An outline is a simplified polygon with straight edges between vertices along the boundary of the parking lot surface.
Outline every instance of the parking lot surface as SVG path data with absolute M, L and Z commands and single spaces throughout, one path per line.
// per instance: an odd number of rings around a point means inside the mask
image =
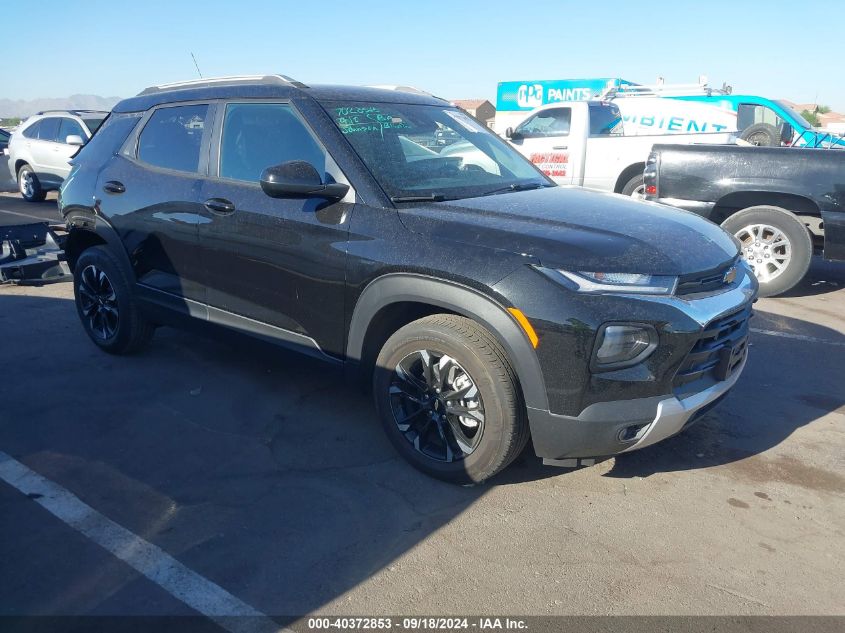
M 845 305 L 845 267 L 816 261 L 806 281 L 786 296 L 757 302 L 748 367 L 728 399 L 686 433 L 649 448 L 576 471 L 542 467 L 530 451 L 487 485 L 461 489 L 429 479 L 399 459 L 382 433 L 368 397 L 322 363 L 229 335 L 160 329 L 149 352 L 133 357 L 111 357 L 94 348 L 77 321 L 70 283 L 41 287 L 0 287 L 0 345 L 4 367 L 0 390 L 0 614 L 191 614 L 204 587 L 216 587 L 240 604 L 269 615 L 333 614 L 845 614 Z M 55 204 L 27 205 L 11 197 L 0 197 L 0 224 L 55 216 Z M 184 580 L 140 572 L 137 551 L 148 547 Z M 102 524 L 130 535 L 125 548 L 104 541 Z M 84 521 L 69 516 L 87 506 Z

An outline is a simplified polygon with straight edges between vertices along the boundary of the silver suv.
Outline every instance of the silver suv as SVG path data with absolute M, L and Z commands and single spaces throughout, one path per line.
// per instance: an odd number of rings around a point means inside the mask
M 19 190 L 24 199 L 31 202 L 43 201 L 49 190 L 58 189 L 71 170 L 69 160 L 93 134 L 108 114 L 103 111 L 63 110 L 40 112 L 26 120 L 12 135 L 8 143 L 9 169 L 17 181 Z

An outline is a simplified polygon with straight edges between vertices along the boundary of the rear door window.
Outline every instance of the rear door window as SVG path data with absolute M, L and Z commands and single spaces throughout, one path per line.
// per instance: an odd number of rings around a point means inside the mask
M 208 104 L 200 104 L 170 107 L 162 107 L 153 112 L 140 134 L 138 139 L 137 159 L 156 167 L 185 172 L 199 172 L 199 167 L 202 142 L 208 113 Z
M 38 132 L 38 136 L 39 140 L 54 141 L 54 142 L 58 139 L 59 129 L 61 119 L 57 117 L 51 117 L 49 118 L 42 119 Z
M 250 182 L 258 182 L 264 169 L 288 161 L 297 160 L 310 162 L 324 178 L 326 171 L 326 153 L 290 105 L 278 103 L 231 103 L 226 108 L 221 141 L 219 171 L 220 177 Z

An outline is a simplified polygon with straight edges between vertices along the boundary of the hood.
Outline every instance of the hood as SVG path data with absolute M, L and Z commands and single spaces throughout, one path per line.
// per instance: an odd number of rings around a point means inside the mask
M 625 196 L 595 192 L 573 187 L 555 187 L 420 205 L 400 209 L 400 216 L 407 229 L 438 239 L 503 250 L 536 258 L 544 266 L 570 270 L 653 274 L 682 275 L 710 270 L 726 265 L 738 255 L 738 249 L 733 238 L 718 226 L 695 214 L 659 204 L 635 200 Z

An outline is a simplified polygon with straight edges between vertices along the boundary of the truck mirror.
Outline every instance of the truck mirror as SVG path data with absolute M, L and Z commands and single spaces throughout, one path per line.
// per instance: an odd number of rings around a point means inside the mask
M 518 130 L 514 130 L 512 127 L 508 127 L 505 131 L 505 136 L 512 140 L 518 140 L 524 137 Z
M 513 134 L 513 129 L 512 127 L 508 127 L 505 131 L 505 136 L 508 138 L 512 138 Z
M 781 126 L 780 137 L 781 144 L 786 145 L 790 145 L 794 134 L 793 127 L 788 122 L 783 122 Z

